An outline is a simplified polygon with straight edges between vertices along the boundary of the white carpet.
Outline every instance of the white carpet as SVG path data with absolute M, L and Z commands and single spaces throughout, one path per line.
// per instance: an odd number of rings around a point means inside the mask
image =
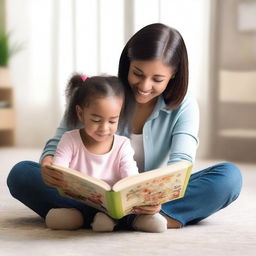
M 185 255 L 193 256 L 204 255 L 209 256 L 230 255 L 234 256 L 239 255 L 256 255 L 256 165 L 250 164 L 238 164 L 242 171 L 244 178 L 244 184 L 242 192 L 238 200 L 227 208 L 217 213 L 203 221 L 200 224 L 175 230 L 170 230 L 161 234 L 157 234 L 138 232 L 132 232 L 94 233 L 89 230 L 67 231 L 53 231 L 46 228 L 43 221 L 35 214 L 10 196 L 6 184 L 6 178 L 11 167 L 17 162 L 23 160 L 38 160 L 41 151 L 33 149 L 14 149 L 0 148 L 0 256 L 7 256 L 22 255 L 40 256 L 63 255 L 61 256 L 92 255 L 162 255 L 181 256 Z M 197 161 L 195 169 L 200 169 L 216 163 L 218 161 Z

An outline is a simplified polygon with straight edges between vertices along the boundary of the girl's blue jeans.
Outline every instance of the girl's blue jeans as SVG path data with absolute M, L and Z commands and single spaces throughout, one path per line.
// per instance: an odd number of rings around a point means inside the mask
M 237 166 L 232 163 L 224 162 L 205 169 L 191 175 L 185 195 L 183 198 L 168 202 L 162 205 L 162 212 L 174 219 L 178 220 L 183 225 L 194 224 L 202 220 L 230 204 L 238 197 L 241 190 L 242 183 L 242 179 L 240 171 Z M 35 212 L 43 218 L 47 215 L 48 211 L 53 208 L 76 208 L 83 213 L 85 221 L 85 228 L 89 228 L 94 216 L 98 210 L 79 202 L 59 195 L 56 189 L 48 186 L 44 182 L 41 175 L 41 169 L 40 164 L 29 161 L 23 161 L 16 164 L 12 169 L 7 179 L 7 183 L 12 196 L 17 199 Z M 117 229 L 131 229 L 131 223 L 135 215 L 129 215 L 120 220 Z

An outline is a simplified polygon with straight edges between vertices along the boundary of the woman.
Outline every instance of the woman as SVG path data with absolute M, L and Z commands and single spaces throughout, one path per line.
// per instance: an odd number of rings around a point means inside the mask
M 129 40 L 124 48 L 120 58 L 118 76 L 126 86 L 127 110 L 129 110 L 129 101 L 135 100 L 136 102 L 131 123 L 119 130 L 120 135 L 130 136 L 135 153 L 135 157 L 140 171 L 146 171 L 166 165 L 181 160 L 194 161 L 198 142 L 197 136 L 199 123 L 199 115 L 196 100 L 187 92 L 188 82 L 188 60 L 186 48 L 183 40 L 178 31 L 163 24 L 151 24 L 141 29 Z M 159 212 L 167 218 L 168 228 L 177 228 L 190 224 L 196 223 L 228 205 L 238 197 L 241 189 L 242 179 L 239 169 L 233 163 L 221 163 L 191 175 L 189 183 L 184 198 L 165 203 L 161 206 L 147 206 L 134 209 L 136 214 L 153 214 Z M 8 185 L 12 195 L 44 218 L 51 208 L 76 208 L 85 213 L 95 211 L 70 199 L 59 196 L 56 190 L 45 185 L 41 176 L 41 166 L 44 178 L 51 179 L 53 183 L 56 178 L 51 170 L 45 168 L 46 163 L 50 165 L 58 142 L 65 131 L 70 130 L 63 119 L 54 137 L 47 142 L 41 158 L 41 165 L 32 162 L 21 162 L 14 166 L 8 177 Z M 132 220 L 124 218 L 120 228 L 129 228 Z M 90 222 L 94 213 L 86 216 Z

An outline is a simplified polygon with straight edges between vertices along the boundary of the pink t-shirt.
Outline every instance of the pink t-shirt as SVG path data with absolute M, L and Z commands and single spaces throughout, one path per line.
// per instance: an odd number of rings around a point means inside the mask
M 69 167 L 91 176 L 101 179 L 111 185 L 115 184 L 119 180 L 125 177 L 133 175 L 138 173 L 137 165 L 134 159 L 133 160 L 134 152 L 130 144 L 130 140 L 124 136 L 114 135 L 114 140 L 112 148 L 108 153 L 101 155 L 97 155 L 92 153 L 88 151 L 84 145 L 80 135 L 79 129 L 74 130 L 70 131 L 64 133 L 59 143 L 58 144 L 56 152 L 54 156 L 53 163 L 65 167 Z

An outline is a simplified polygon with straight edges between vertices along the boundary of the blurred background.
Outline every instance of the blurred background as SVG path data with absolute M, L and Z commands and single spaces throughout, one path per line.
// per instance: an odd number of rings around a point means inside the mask
M 0 65 L 0 147 L 35 148 L 43 148 L 47 139 L 53 135 L 62 117 L 65 107 L 64 89 L 71 74 L 75 71 L 84 73 L 90 76 L 105 73 L 116 75 L 121 51 L 127 41 L 134 33 L 147 24 L 158 22 L 164 23 L 179 30 L 183 37 L 188 49 L 190 74 L 189 89 L 197 98 L 200 109 L 200 142 L 197 158 L 214 158 L 250 162 L 256 162 L 256 0 L 53 0 L 0 0 L 0 30 L 9 33 L 9 46 L 19 49 L 9 60 L 8 65 Z

